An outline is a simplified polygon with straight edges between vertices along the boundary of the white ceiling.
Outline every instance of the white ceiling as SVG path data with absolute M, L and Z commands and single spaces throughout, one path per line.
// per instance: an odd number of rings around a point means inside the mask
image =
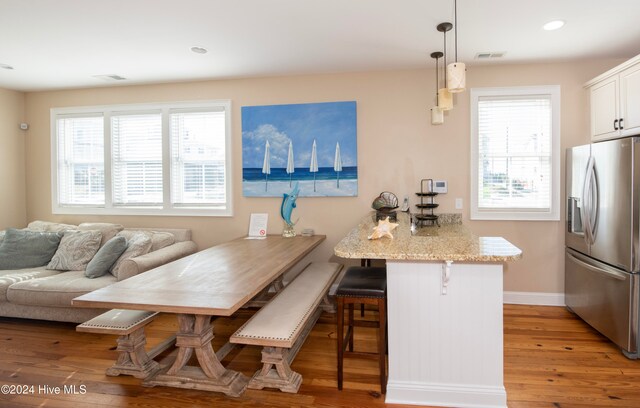
M 14 70 L 0 69 L 0 87 L 22 91 L 211 79 L 434 67 L 429 53 L 443 49 L 443 36 L 435 30 L 438 23 L 453 20 L 453 0 L 82 0 L 0 0 L 0 63 L 12 66 Z M 458 0 L 459 60 L 470 66 L 491 63 L 502 64 L 600 58 L 628 58 L 640 53 L 640 0 Z M 560 31 L 543 32 L 542 24 L 554 19 L 563 19 L 568 23 Z M 506 52 L 504 58 L 487 62 L 473 59 L 478 52 Z M 126 77 L 126 81 L 108 82 L 93 76 L 115 74 Z M 192 46 L 206 47 L 209 52 L 201 55 L 190 52 Z M 453 32 L 448 32 L 448 46 L 453 44 Z

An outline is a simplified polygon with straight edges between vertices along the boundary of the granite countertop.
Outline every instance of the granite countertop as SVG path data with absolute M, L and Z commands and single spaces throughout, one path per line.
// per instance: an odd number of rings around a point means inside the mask
M 477 237 L 466 226 L 462 224 L 460 214 L 443 214 L 439 215 L 440 226 L 426 226 L 417 228 L 416 233 L 412 235 L 409 216 L 405 213 L 398 213 L 398 222 L 399 226 L 392 231 L 394 239 L 386 237 L 375 240 L 368 240 L 368 236 L 376 224 L 373 211 L 361 220 L 357 227 L 338 243 L 334 249 L 335 255 L 344 258 L 376 259 L 449 261 L 468 262 L 501 262 L 515 260 L 521 258 L 523 252 L 502 237 Z

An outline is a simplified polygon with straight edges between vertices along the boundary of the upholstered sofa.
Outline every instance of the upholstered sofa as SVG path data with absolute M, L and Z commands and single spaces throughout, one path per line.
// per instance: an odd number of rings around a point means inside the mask
M 33 221 L 23 231 L 57 232 L 62 237 L 68 230 L 101 231 L 100 249 L 110 238 L 120 235 L 130 238 L 132 234 L 148 236 L 153 243 L 144 254 L 126 259 L 118 259 L 119 265 L 117 273 L 111 271 L 94 278 L 87 277 L 84 270 L 65 270 L 46 269 L 52 264 L 36 267 L 8 270 L 0 270 L 0 316 L 81 323 L 88 320 L 104 312 L 104 310 L 75 307 L 71 306 L 71 300 L 81 295 L 109 285 L 196 252 L 197 246 L 191 239 L 191 231 L 187 229 L 145 228 L 125 228 L 117 224 L 95 223 L 85 223 L 78 226 L 40 221 Z M 4 237 L 4 230 L 0 235 L 0 248 Z

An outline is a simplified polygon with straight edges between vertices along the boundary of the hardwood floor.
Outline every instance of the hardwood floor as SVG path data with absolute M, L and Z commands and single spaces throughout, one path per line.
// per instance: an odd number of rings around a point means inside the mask
M 323 314 L 293 364 L 293 368 L 302 374 L 304 381 L 297 395 L 268 390 L 248 390 L 239 399 L 207 392 L 162 387 L 142 388 L 140 380 L 128 376 L 108 377 L 103 372 L 115 359 L 115 336 L 75 332 L 73 324 L 0 318 L 0 385 L 26 385 L 27 395 L 0 395 L 0 407 L 165 407 L 375 407 L 384 405 L 384 397 L 379 394 L 376 360 L 345 359 L 345 384 L 342 392 L 336 390 L 335 349 L 335 315 Z M 563 308 L 505 305 L 504 312 L 505 351 L 505 382 L 509 408 L 640 407 L 640 361 L 627 360 L 614 345 Z M 223 361 L 231 368 L 251 376 L 260 366 L 260 349 L 253 347 L 235 350 Z M 222 318 L 214 321 L 214 347 L 218 346 L 250 316 L 251 312 L 245 309 L 232 318 Z M 172 315 L 159 317 L 148 329 L 148 345 L 152 346 L 175 331 L 176 323 Z M 356 339 L 356 348 L 375 351 L 375 333 L 373 329 L 359 328 Z M 77 394 L 65 392 L 63 386 L 74 386 Z M 483 352 L 479 349 L 462 352 Z M 60 387 L 60 393 L 55 395 L 56 387 Z

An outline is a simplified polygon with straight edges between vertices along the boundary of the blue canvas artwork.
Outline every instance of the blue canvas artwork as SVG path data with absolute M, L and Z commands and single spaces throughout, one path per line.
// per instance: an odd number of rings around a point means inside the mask
M 284 193 L 289 193 L 296 180 L 300 188 L 299 196 L 313 197 L 338 196 L 357 196 L 357 166 L 356 101 L 339 102 L 242 107 L 243 195 L 247 197 L 282 197 Z

